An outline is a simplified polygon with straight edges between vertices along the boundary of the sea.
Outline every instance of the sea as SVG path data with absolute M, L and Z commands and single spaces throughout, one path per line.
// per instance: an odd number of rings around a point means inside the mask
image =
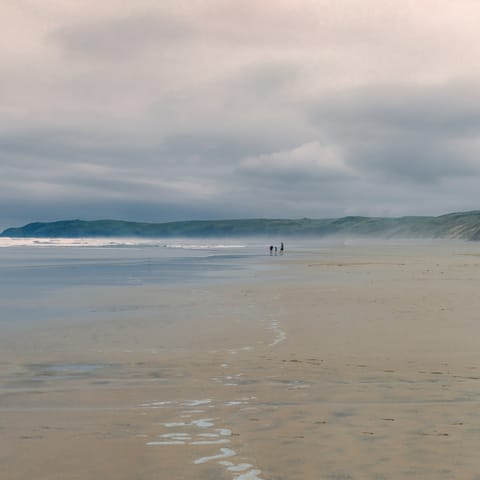
M 372 240 L 292 238 L 286 239 L 285 255 L 270 255 L 269 245 L 279 246 L 282 240 L 262 237 L 238 238 L 172 238 L 164 239 L 112 238 L 16 238 L 0 237 L 0 326 L 4 335 L 9 328 L 24 327 L 27 323 L 66 322 L 81 319 L 101 319 L 101 312 L 92 310 L 90 298 L 112 289 L 157 286 L 161 288 L 184 288 L 188 296 L 188 289 L 217 285 L 263 282 L 270 278 L 276 281 L 288 271 L 283 267 L 286 261 L 307 255 L 328 258 L 334 251 L 336 256 L 366 242 L 371 245 Z M 398 241 L 389 243 L 388 254 L 394 254 L 398 246 L 421 245 L 427 251 L 432 245 L 431 241 Z M 385 248 L 385 241 L 381 240 L 378 247 Z M 122 315 L 122 311 L 116 311 L 116 315 Z
M 164 288 L 177 287 L 193 288 L 193 286 L 231 283 L 248 279 L 249 283 L 255 281 L 259 272 L 279 268 L 280 253 L 275 260 L 270 258 L 269 243 L 266 239 L 150 239 L 76 238 L 72 239 L 32 238 L 5 238 L 0 238 L 0 327 L 14 328 L 29 322 L 67 321 L 72 318 L 93 316 L 87 307 L 87 301 L 92 292 L 111 287 L 145 287 L 157 285 Z

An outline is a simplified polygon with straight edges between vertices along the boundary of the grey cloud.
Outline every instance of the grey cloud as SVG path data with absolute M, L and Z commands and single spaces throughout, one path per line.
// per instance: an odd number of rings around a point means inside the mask
M 478 30 L 455 27 L 449 17 L 461 7 L 438 7 L 445 32 L 440 36 L 437 29 L 425 20 L 434 2 L 407 10 L 399 3 L 393 10 L 377 0 L 359 4 L 353 0 L 339 7 L 331 2 L 279 3 L 273 0 L 237 2 L 187 2 L 140 0 L 125 7 L 108 0 L 99 4 L 91 0 L 65 6 L 45 0 L 50 10 L 18 11 L 17 24 L 8 34 L 9 61 L 2 62 L 0 120 L 0 200 L 4 218 L 49 219 L 93 216 L 151 220 L 252 216 L 339 216 L 345 214 L 390 214 L 441 213 L 454 209 L 475 208 L 475 184 L 480 178 L 480 92 L 477 72 L 470 57 L 457 55 L 467 50 Z M 400 22 L 391 28 L 392 12 L 399 15 Z
M 350 180 L 356 176 L 355 171 L 348 167 L 343 160 L 341 153 L 335 147 L 323 145 L 317 141 L 312 141 L 292 149 L 246 158 L 239 165 L 236 172 L 239 176 L 254 184 L 261 184 L 265 186 L 292 189 L 299 188 L 303 193 L 312 183 L 320 187 L 324 185 Z
M 330 141 L 343 145 L 349 163 L 361 169 L 367 174 L 377 175 L 423 183 L 436 182 L 446 177 L 457 176 L 463 177 L 480 174 L 480 165 L 468 152 L 465 142 L 478 136 L 480 124 L 480 95 L 476 88 L 446 86 L 442 88 L 403 88 L 398 87 L 354 90 L 318 103 L 311 113 L 312 120 Z
M 200 133 L 195 132 L 162 136 L 160 132 L 140 132 L 136 134 L 122 129 L 116 132 L 97 131 L 94 126 L 91 130 L 80 127 L 76 129 L 70 128 L 43 128 L 11 132 L 0 135 L 0 147 L 4 166 L 10 165 L 21 166 L 27 172 L 29 168 L 47 169 L 55 162 L 67 170 L 74 162 L 84 162 L 96 165 L 117 168 L 128 166 L 136 168 L 136 164 L 153 169 L 159 164 L 166 172 L 178 169 L 187 168 L 204 170 L 210 175 L 215 175 L 215 169 L 236 164 L 245 157 L 270 152 L 273 147 L 271 138 L 265 138 L 260 131 L 255 134 L 241 134 L 208 132 Z
M 441 138 L 435 139 L 430 138 L 418 141 L 406 141 L 401 135 L 370 147 L 360 147 L 349 153 L 350 162 L 362 168 L 366 173 L 370 172 L 373 176 L 380 173 L 392 180 L 408 180 L 422 184 L 440 181 L 442 179 L 452 177 L 466 177 L 480 174 L 480 166 L 464 158 L 443 142 Z
M 102 132 L 94 130 L 86 130 L 80 127 L 76 129 L 70 128 L 61 129 L 57 128 L 44 128 L 12 132 L 0 136 L 0 143 L 4 163 L 15 162 L 32 163 L 42 169 L 42 162 L 59 161 L 67 164 L 71 162 L 82 161 L 98 162 L 102 164 L 115 164 L 120 165 L 131 162 L 132 158 L 140 158 L 145 161 L 154 156 L 158 146 L 135 142 L 130 138 L 123 138 L 112 133 Z
M 298 66 L 292 62 L 285 62 L 274 62 L 258 63 L 244 67 L 236 78 L 232 79 L 230 86 L 235 92 L 241 92 L 242 96 L 247 96 L 256 101 L 264 101 L 266 97 L 275 96 L 274 101 L 281 100 L 280 96 L 288 87 L 292 86 L 299 77 L 299 70 Z
M 268 139 L 263 139 L 260 134 L 256 135 L 247 135 L 219 134 L 209 133 L 199 134 L 193 133 L 190 134 L 170 136 L 165 139 L 160 149 L 163 158 L 171 158 L 189 160 L 191 164 L 201 162 L 205 166 L 211 165 L 216 166 L 221 166 L 224 162 L 232 166 L 241 159 L 250 155 L 271 150 L 272 146 Z
M 49 38 L 70 54 L 83 55 L 90 57 L 97 57 L 111 61 L 115 61 L 119 58 L 131 57 L 135 55 L 140 55 L 152 47 L 168 48 L 170 44 L 192 39 L 194 35 L 194 29 L 187 22 L 176 16 L 166 14 L 158 10 L 147 10 L 116 17 L 62 27 L 50 34 Z
M 55 130 L 36 131 L 0 136 L 2 165 L 0 179 L 0 201 L 5 202 L 12 198 L 21 203 L 26 203 L 36 210 L 43 204 L 47 209 L 57 200 L 60 204 L 76 206 L 75 210 L 89 211 L 87 203 L 97 201 L 100 208 L 94 210 L 99 214 L 102 210 L 101 205 L 109 204 L 115 212 L 120 204 L 125 205 L 127 199 L 134 204 L 150 205 L 145 211 L 159 210 L 165 212 L 163 205 L 182 206 L 183 211 L 190 209 L 192 216 L 198 212 L 210 212 L 208 216 L 215 216 L 221 211 L 236 212 L 235 206 L 223 200 L 236 186 L 230 183 L 232 166 L 246 156 L 259 154 L 270 149 L 260 137 L 250 139 L 223 135 L 198 135 L 173 136 L 160 139 L 130 138 L 113 141 L 108 135 L 85 131 Z
M 368 129 L 376 127 L 382 130 L 391 130 L 409 132 L 413 134 L 438 133 L 446 132 L 451 135 L 476 135 L 480 126 L 480 92 L 477 86 L 465 84 L 446 84 L 439 86 L 431 86 L 427 87 L 403 85 L 378 85 L 374 87 L 354 88 L 341 92 L 334 92 L 328 99 L 320 101 L 318 105 L 312 110 L 312 118 L 317 121 L 332 120 L 338 123 L 346 121 L 348 125 L 357 121 L 360 125 L 360 132 L 364 124 Z

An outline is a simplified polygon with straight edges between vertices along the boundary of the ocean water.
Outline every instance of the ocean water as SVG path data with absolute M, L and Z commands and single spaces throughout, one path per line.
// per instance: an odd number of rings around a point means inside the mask
M 28 322 L 57 321 L 90 314 L 87 307 L 92 292 L 115 287 L 140 287 L 157 286 L 165 288 L 183 286 L 188 289 L 196 286 L 232 282 L 245 279 L 254 280 L 257 271 L 267 268 L 275 268 L 274 262 L 261 262 L 268 256 L 268 246 L 263 240 L 173 239 L 164 240 L 126 239 L 20 239 L 0 238 L 0 326 L 14 327 Z M 77 310 L 83 306 L 83 311 Z
M 272 243 L 279 245 L 281 241 L 263 238 L 197 239 L 62 239 L 32 238 L 22 239 L 0 238 L 0 326 L 4 334 L 7 328 L 24 327 L 27 323 L 58 322 L 98 319 L 113 314 L 117 317 L 127 316 L 144 309 L 144 305 L 127 305 L 114 303 L 125 289 L 156 287 L 166 289 L 171 287 L 184 288 L 187 296 L 189 288 L 202 288 L 212 284 L 252 283 L 279 279 L 287 271 L 281 268 L 285 260 L 307 255 L 328 258 L 335 252 L 335 256 L 345 254 L 365 241 L 346 239 L 287 239 L 285 255 L 270 256 L 268 247 Z M 110 294 L 113 299 L 109 308 L 94 308 L 92 298 L 106 297 Z M 389 243 L 388 254 L 395 254 L 398 245 L 409 246 L 409 242 Z M 378 251 L 385 248 L 385 241 L 381 241 Z M 429 248 L 429 241 L 421 248 Z

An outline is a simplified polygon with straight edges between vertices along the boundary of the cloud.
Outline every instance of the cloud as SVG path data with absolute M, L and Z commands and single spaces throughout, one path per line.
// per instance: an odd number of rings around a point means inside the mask
M 174 44 L 194 39 L 195 29 L 180 17 L 156 10 L 140 10 L 102 19 L 64 26 L 51 33 L 49 38 L 62 48 L 66 55 L 78 55 L 109 62 L 130 61 L 136 56 L 140 56 L 152 49 L 163 49 L 168 50 Z
M 0 224 L 45 219 L 97 216 L 148 220 L 264 216 L 340 216 L 344 214 L 426 214 L 477 208 L 474 184 L 480 178 L 480 69 L 472 53 L 480 38 L 475 20 L 480 14 L 478 2 L 353 0 L 337 3 L 325 0 L 274 0 L 234 2 L 215 0 L 189 2 L 141 0 L 122 6 L 116 0 L 69 2 L 58 0 L 19 0 L 0 3 L 3 45 L 0 69 L 0 203 L 4 206 Z
M 381 175 L 393 181 L 436 182 L 442 178 L 457 177 L 467 177 L 480 174 L 480 164 L 467 145 L 472 145 L 472 139 L 477 139 L 480 125 L 480 92 L 474 86 L 453 84 L 434 87 L 406 87 L 398 85 L 372 87 L 351 90 L 319 102 L 311 111 L 312 122 L 319 127 L 330 141 L 344 145 L 347 163 L 367 173 Z
M 319 141 L 312 141 L 289 150 L 260 155 L 242 160 L 237 170 L 239 174 L 248 176 L 251 181 L 256 182 L 260 181 L 269 183 L 281 181 L 280 183 L 313 182 L 322 183 L 350 179 L 356 174 L 343 160 L 339 151 L 335 147 L 323 146 Z

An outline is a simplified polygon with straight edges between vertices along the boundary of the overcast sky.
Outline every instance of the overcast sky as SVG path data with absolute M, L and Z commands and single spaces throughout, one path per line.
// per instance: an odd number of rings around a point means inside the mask
M 35 221 L 112 218 L 147 221 L 264 217 L 334 217 L 348 215 L 386 215 L 437 214 L 480 208 L 480 28 L 480 1 L 472 0 L 138 0 L 0 0 L 0 228 Z

